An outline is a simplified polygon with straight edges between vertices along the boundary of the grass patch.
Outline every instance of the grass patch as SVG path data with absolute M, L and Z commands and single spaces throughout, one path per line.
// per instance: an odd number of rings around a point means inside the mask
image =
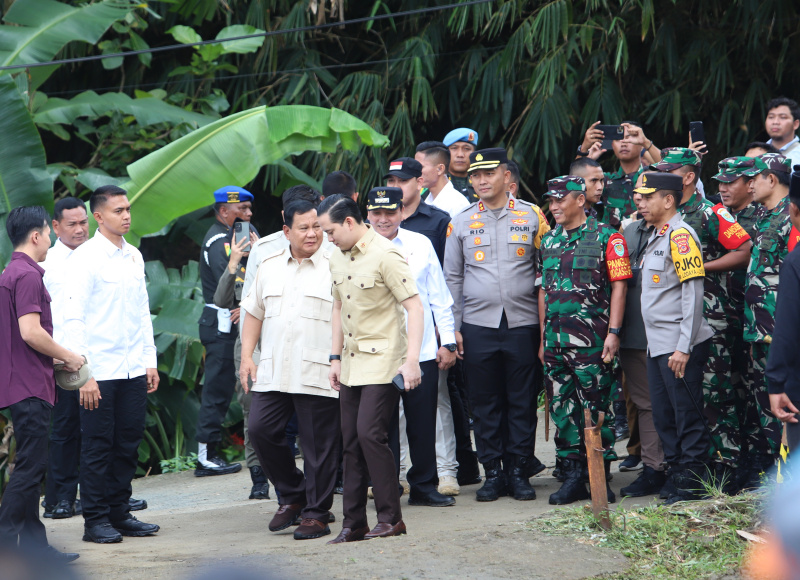
M 601 577 L 623 580 L 646 580 L 666 578 L 697 579 L 734 571 L 739 568 L 748 543 L 736 534 L 736 530 L 752 531 L 760 527 L 761 511 L 766 494 L 755 492 L 731 497 L 719 494 L 708 500 L 678 503 L 671 506 L 651 506 L 611 512 L 612 530 L 607 532 L 599 527 L 590 509 L 584 506 L 559 509 L 525 524 L 526 528 L 550 534 L 575 537 L 578 541 L 618 550 L 631 560 L 631 566 L 627 571 Z

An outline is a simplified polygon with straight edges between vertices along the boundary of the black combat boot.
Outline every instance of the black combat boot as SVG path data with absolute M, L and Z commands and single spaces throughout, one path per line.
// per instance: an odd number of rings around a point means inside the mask
M 496 501 L 499 497 L 508 495 L 508 488 L 506 476 L 501 467 L 501 459 L 495 459 L 484 464 L 485 478 L 484 484 L 476 493 L 476 499 L 481 502 Z
M 555 466 L 552 473 L 553 477 L 558 481 L 562 483 L 567 479 L 563 471 L 563 459 L 557 455 L 556 457 Z
M 530 484 L 528 477 L 530 458 L 517 456 L 512 461 L 508 484 L 510 494 L 514 499 L 524 501 L 536 499 L 536 493 Z
M 620 493 L 622 497 L 641 497 L 660 493 L 666 480 L 665 472 L 655 470 L 651 467 L 645 465 L 638 477 L 633 483 L 626 487 L 622 488 Z
M 610 487 L 610 482 L 612 478 L 610 470 L 611 465 L 612 461 L 607 460 L 603 463 L 605 463 L 605 476 L 607 487 L 607 499 L 609 504 L 612 504 L 616 502 L 616 496 Z
M 565 505 L 577 501 L 589 499 L 590 495 L 583 480 L 583 462 L 574 455 L 569 457 L 562 459 L 562 472 L 565 477 L 565 480 L 560 489 L 556 492 L 550 495 L 549 502 L 552 505 Z
M 748 462 L 746 467 L 740 467 L 743 473 L 740 478 L 740 487 L 742 491 L 750 491 L 760 489 L 772 473 L 775 465 L 776 457 L 772 455 L 758 455 L 751 453 L 748 458 Z
M 659 494 L 659 498 L 666 500 L 673 494 L 676 492 L 675 480 L 675 476 L 679 470 L 678 465 L 668 465 L 665 471 L 665 481 Z
M 249 468 L 252 482 L 253 483 L 249 497 L 249 499 L 270 499 L 269 491 L 270 487 L 265 473 L 260 466 L 253 466 Z
M 614 401 L 613 407 L 614 413 L 614 431 L 616 442 L 630 437 L 630 432 L 627 417 L 627 409 L 625 399 Z
M 709 497 L 706 489 L 711 479 L 711 475 L 708 466 L 702 463 L 690 463 L 681 466 L 681 470 L 677 471 L 673 479 L 676 491 L 669 496 L 664 505 L 669 505 L 681 501 L 691 501 L 705 499 Z
M 728 495 L 735 495 L 739 492 L 738 483 L 739 479 L 738 474 L 738 470 L 729 465 L 717 462 L 713 463 L 713 486 Z

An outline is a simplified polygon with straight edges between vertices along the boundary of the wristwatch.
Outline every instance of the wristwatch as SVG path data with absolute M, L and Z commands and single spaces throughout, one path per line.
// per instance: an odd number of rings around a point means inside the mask
M 457 345 L 453 343 L 449 343 L 451 344 L 444 344 L 441 346 L 445 348 L 450 352 L 456 352 L 457 348 Z
M 620 335 L 621 328 L 609 328 L 608 331 L 609 334 L 614 334 L 618 336 Z
M 329 354 L 329 362 L 332 362 L 333 360 L 337 360 L 341 361 L 341 355 L 335 355 L 331 354 L 330 356 Z
M 576 155 L 580 156 L 585 157 L 589 155 L 589 154 L 588 150 L 587 152 L 582 151 L 582 143 L 577 149 Z

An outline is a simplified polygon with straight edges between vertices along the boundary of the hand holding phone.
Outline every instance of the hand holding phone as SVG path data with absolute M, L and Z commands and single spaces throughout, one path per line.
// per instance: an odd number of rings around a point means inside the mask
M 703 156 L 707 151 L 707 147 L 705 141 L 703 123 L 700 121 L 694 121 L 689 124 L 690 128 L 689 135 L 689 142 L 690 140 L 689 148 L 698 152 Z
M 251 248 L 250 235 L 250 228 L 249 223 L 241 221 L 234 222 L 234 236 L 233 240 L 234 244 L 239 245 L 243 252 L 249 252 Z M 243 239 L 247 241 L 244 245 L 240 245 Z

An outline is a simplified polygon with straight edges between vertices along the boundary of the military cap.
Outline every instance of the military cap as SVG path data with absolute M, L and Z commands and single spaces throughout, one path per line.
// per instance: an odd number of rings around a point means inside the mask
M 719 172 L 711 178 L 725 183 L 730 183 L 743 176 L 747 175 L 746 171 L 754 167 L 754 158 L 741 156 L 727 158 L 719 162 L 718 166 Z
M 644 195 L 648 195 L 654 193 L 659 190 L 664 190 L 677 192 L 681 192 L 683 188 L 683 179 L 681 176 L 669 173 L 657 172 L 648 172 L 643 174 L 643 179 L 642 186 L 634 189 L 634 192 Z
M 421 177 L 422 173 L 422 167 L 421 163 L 414 159 L 409 157 L 402 157 L 390 162 L 389 167 L 389 172 L 383 176 L 385 180 L 392 176 L 398 177 L 403 180 Z
M 390 210 L 394 210 L 399 208 L 403 198 L 403 193 L 402 189 L 395 187 L 378 187 L 370 190 L 367 195 L 367 211 L 383 209 Z
M 443 140 L 443 143 L 448 147 L 456 142 L 463 141 L 471 144 L 477 147 L 479 137 L 477 132 L 468 128 L 457 128 L 448 133 Z
M 657 163 L 651 164 L 649 169 L 653 171 L 666 172 L 672 171 L 681 167 L 689 165 L 694 166 L 699 166 L 702 162 L 700 155 L 695 151 L 691 149 L 680 147 L 663 148 L 661 152 L 662 159 Z
M 84 363 L 78 371 L 69 371 L 65 369 L 65 364 L 61 363 L 54 365 L 54 372 L 56 383 L 62 388 L 70 391 L 79 389 L 84 386 L 93 375 L 91 369 L 85 356 L 84 357 Z
M 490 148 L 476 151 L 470 154 L 470 165 L 468 171 L 470 173 L 482 169 L 492 169 L 498 167 L 499 165 L 508 163 L 508 159 L 506 150 L 502 148 Z
M 215 191 L 213 195 L 216 203 L 237 203 L 250 201 L 254 201 L 254 196 L 248 191 L 240 187 L 234 186 L 225 186 Z
M 547 182 L 548 190 L 544 195 L 558 199 L 562 199 L 571 193 L 585 193 L 586 190 L 585 181 L 582 177 L 570 175 L 566 175 L 551 179 Z
M 742 172 L 747 176 L 752 177 L 766 170 L 777 172 L 792 173 L 791 161 L 780 153 L 767 153 L 754 158 L 754 163 L 752 168 Z

